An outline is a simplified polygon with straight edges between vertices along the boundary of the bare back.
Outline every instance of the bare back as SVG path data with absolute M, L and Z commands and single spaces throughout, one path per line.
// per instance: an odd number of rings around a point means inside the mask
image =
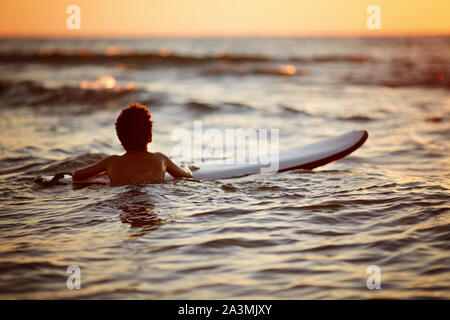
M 152 153 L 145 151 L 129 151 L 120 156 L 116 155 L 110 156 L 91 166 L 76 171 L 73 175 L 73 179 L 77 181 L 81 181 L 102 173 L 107 172 L 112 185 L 116 186 L 121 185 L 138 184 L 159 183 L 163 182 L 166 171 L 175 178 L 192 177 L 191 173 L 185 171 L 172 162 L 168 157 L 161 153 Z
M 110 156 L 106 170 L 112 185 L 140 184 L 151 183 L 159 183 L 163 181 L 166 170 L 166 165 L 164 159 L 161 154 L 146 152 L 127 152 L 126 154 L 119 156 Z

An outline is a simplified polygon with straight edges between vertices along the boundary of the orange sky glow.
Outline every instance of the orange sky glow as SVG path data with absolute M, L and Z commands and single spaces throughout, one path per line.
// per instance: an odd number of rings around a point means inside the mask
M 99 37 L 215 37 L 238 36 L 351 36 L 355 35 L 370 36 L 411 35 L 450 35 L 450 1 L 446 0 L 323 0 L 193 0 L 122 0 L 0 0 L 0 36 Z M 66 26 L 67 15 L 66 8 L 73 3 L 81 8 L 81 30 L 69 30 Z M 366 26 L 367 17 L 366 8 L 374 4 L 381 8 L 381 30 L 369 30 Z

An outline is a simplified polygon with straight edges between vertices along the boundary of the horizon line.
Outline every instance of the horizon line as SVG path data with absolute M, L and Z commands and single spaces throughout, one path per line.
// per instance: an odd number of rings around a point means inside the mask
M 117 34 L 75 34 L 71 35 L 63 34 L 24 34 L 20 33 L 16 34 L 0 34 L 0 39 L 12 38 L 31 39 L 81 39 L 85 38 L 100 39 L 121 39 L 125 38 L 138 39 L 188 39 L 237 38 L 387 38 L 410 37 L 446 37 L 450 36 L 450 30 L 448 31 L 424 32 L 395 32 L 379 33 L 379 30 L 372 33 L 365 32 L 361 33 L 318 33 L 290 34 L 220 34 L 216 35 L 200 34 L 195 35 L 171 34 Z

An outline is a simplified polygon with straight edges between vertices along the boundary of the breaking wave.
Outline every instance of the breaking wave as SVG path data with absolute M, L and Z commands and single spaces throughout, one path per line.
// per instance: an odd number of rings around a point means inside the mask
M 61 105 L 86 104 L 95 104 L 100 106 L 112 102 L 117 102 L 118 104 L 127 103 L 135 100 L 145 104 L 157 105 L 161 104 L 164 99 L 164 95 L 160 93 L 152 93 L 141 89 L 124 87 L 104 88 L 83 88 L 79 86 L 73 86 L 67 85 L 54 88 L 49 88 L 40 83 L 33 81 L 25 81 L 17 82 L 0 80 L 0 99 L 1 103 L 0 107 L 15 106 Z
M 281 59 L 260 55 L 221 54 L 196 56 L 198 55 L 183 55 L 164 51 L 146 52 L 128 52 L 100 53 L 87 50 L 80 50 L 77 52 L 69 52 L 45 50 L 35 52 L 21 52 L 17 51 L 5 52 L 0 53 L 0 63 L 39 63 L 55 65 L 64 64 L 93 64 L 97 65 L 110 64 L 142 65 L 175 66 L 189 66 L 202 64 L 219 63 L 235 63 L 233 64 L 245 63 L 278 62 L 289 61 L 300 63 L 327 63 L 332 62 L 365 63 L 372 62 L 373 58 L 367 56 L 349 55 L 330 55 L 307 57 L 293 57 L 286 59 Z

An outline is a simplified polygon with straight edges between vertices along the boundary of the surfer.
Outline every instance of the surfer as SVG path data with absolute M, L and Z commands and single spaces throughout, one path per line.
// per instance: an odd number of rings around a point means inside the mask
M 115 126 L 117 135 L 122 145 L 126 152 L 122 155 L 114 155 L 107 157 L 93 165 L 74 172 L 72 178 L 74 182 L 79 182 L 101 174 L 106 172 L 111 182 L 111 185 L 124 185 L 133 184 L 156 183 L 163 182 L 166 171 L 175 178 L 191 178 L 192 174 L 179 167 L 163 154 L 158 152 L 154 153 L 147 151 L 147 146 L 152 140 L 152 125 L 151 114 L 147 107 L 139 103 L 135 103 L 122 110 L 116 121 Z

